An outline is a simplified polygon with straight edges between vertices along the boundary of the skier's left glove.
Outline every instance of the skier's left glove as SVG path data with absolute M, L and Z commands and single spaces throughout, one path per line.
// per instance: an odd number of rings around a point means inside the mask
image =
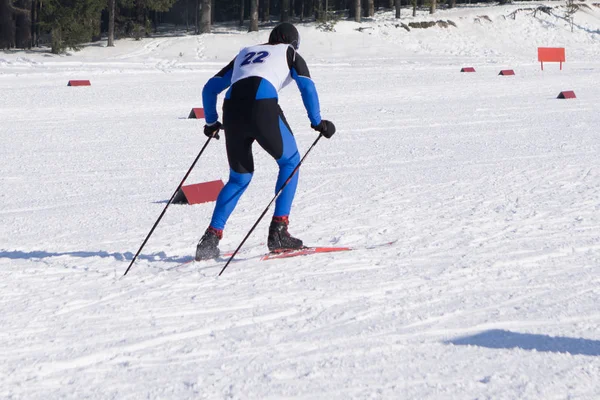
M 218 140 L 220 139 L 220 138 L 218 134 L 219 130 L 222 128 L 222 124 L 218 121 L 217 121 L 212 124 L 206 124 L 204 127 L 204 134 L 208 137 L 213 137 Z
M 321 133 L 320 134 L 329 139 L 336 131 L 335 125 L 330 121 L 326 120 L 321 120 L 321 122 L 317 125 L 311 125 L 312 128 L 317 131 Z

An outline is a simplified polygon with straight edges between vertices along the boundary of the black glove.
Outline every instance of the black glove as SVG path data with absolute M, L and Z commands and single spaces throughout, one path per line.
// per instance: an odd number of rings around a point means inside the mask
M 329 139 L 334 134 L 336 130 L 335 126 L 331 121 L 325 120 L 321 120 L 321 122 L 317 125 L 311 125 L 312 128 L 317 131 L 325 137 Z
M 213 137 L 218 140 L 220 139 L 219 135 L 218 134 L 219 130 L 222 128 L 222 124 L 218 121 L 211 125 L 205 125 L 204 128 L 204 134 L 208 137 Z

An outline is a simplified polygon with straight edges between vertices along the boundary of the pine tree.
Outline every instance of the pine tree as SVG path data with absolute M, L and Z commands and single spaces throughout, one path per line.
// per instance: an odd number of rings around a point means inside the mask
M 0 0 L 0 49 L 9 49 L 15 46 L 15 25 L 13 21 L 13 17 L 12 6 L 10 0 Z
M 124 23 L 127 28 L 125 32 L 138 39 L 151 34 L 151 21 L 156 29 L 158 13 L 168 12 L 178 0 L 117 0 L 118 7 L 123 10 L 126 16 Z M 153 15 L 152 22 L 149 15 Z
M 94 34 L 98 33 L 98 29 L 101 11 L 106 5 L 106 0 L 46 0 L 40 12 L 40 24 L 43 29 L 50 32 L 52 36 L 51 43 L 51 51 L 56 54 L 64 52 L 68 48 L 78 50 L 82 44 L 91 40 Z
M 17 47 L 20 48 L 30 48 L 32 43 L 31 38 L 31 0 L 0 0 L 0 48 L 8 49 Z

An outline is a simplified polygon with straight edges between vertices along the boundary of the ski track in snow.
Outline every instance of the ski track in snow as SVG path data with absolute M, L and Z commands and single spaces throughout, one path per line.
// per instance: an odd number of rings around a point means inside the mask
M 201 86 L 244 45 L 265 40 L 266 31 L 248 34 L 222 29 L 211 35 L 118 41 L 114 50 L 93 46 L 67 57 L 15 52 L 0 55 L 0 153 L 0 327 L 0 399 L 110 398 L 357 399 L 600 399 L 600 277 L 600 146 L 598 105 L 600 80 L 597 9 L 576 18 L 581 28 L 574 33 L 556 16 L 501 18 L 524 4 L 501 7 L 467 7 L 440 11 L 435 18 L 455 20 L 459 29 L 397 29 L 389 12 L 363 24 L 374 28 L 359 34 L 354 23 L 338 22 L 335 33 L 321 33 L 309 25 L 300 25 L 304 54 L 320 94 L 323 117 L 335 122 L 339 132 L 330 140 L 322 139 L 304 162 L 289 230 L 310 245 L 355 246 L 355 251 L 259 262 L 258 256 L 266 251 L 267 215 L 222 276 L 216 278 L 226 259 L 185 265 L 209 220 L 214 205 L 171 206 L 126 278 L 123 272 L 205 141 L 201 121 L 187 119 L 190 108 L 201 106 Z M 273 195 L 277 164 L 256 148 L 254 178 L 228 225 L 220 249 L 234 250 Z M 280 101 L 303 153 L 314 140 L 297 88 L 286 88 Z M 228 178 L 223 140 L 212 142 L 187 181 L 191 183 Z M 568 50 L 563 72 L 553 63 L 540 72 L 534 47 L 562 42 Z M 91 78 L 91 88 L 68 88 L 67 79 Z M 561 90 L 575 90 L 577 100 L 556 100 Z M 515 68 L 515 77 L 497 76 L 504 68 Z M 475 66 L 476 74 L 459 74 L 462 66 Z M 394 240 L 393 244 L 370 250 L 363 247 Z M 477 16 L 490 15 L 491 25 Z

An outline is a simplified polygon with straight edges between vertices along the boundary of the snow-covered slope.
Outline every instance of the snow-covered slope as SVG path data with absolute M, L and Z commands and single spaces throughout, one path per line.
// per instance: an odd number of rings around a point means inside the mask
M 404 9 L 401 22 L 451 20 L 457 27 L 404 30 L 388 11 L 360 24 L 338 21 L 333 32 L 323 32 L 311 24 L 299 24 L 303 53 L 319 90 L 323 116 L 335 122 L 339 132 L 330 140 L 322 139 L 305 160 L 289 230 L 309 244 L 356 246 L 356 251 L 260 262 L 256 256 L 264 253 L 268 214 L 223 276 L 216 277 L 224 261 L 183 266 L 210 219 L 213 205 L 172 205 L 128 275 L 122 278 L 125 268 L 204 143 L 202 121 L 186 119 L 191 107 L 200 107 L 202 85 L 246 45 L 267 40 L 268 28 L 251 34 L 221 26 L 204 36 L 166 36 L 137 41 L 120 39 L 114 49 L 92 44 L 80 52 L 58 57 L 40 51 L 0 53 L 0 385 L 0 398 L 21 399 L 198 399 L 369 399 L 595 399 L 600 397 L 600 232 L 600 91 L 600 9 L 590 3 L 575 16 L 574 33 L 557 7 L 551 15 L 526 9 L 542 3 L 523 3 L 500 7 L 468 6 L 410 18 Z M 221 249 L 234 250 L 272 197 L 277 164 L 256 147 L 254 179 L 227 226 Z M 296 88 L 284 90 L 280 102 L 303 153 L 315 140 Z M 228 171 L 223 141 L 210 143 L 187 183 L 227 178 Z M 537 61 L 537 46 L 566 47 L 567 60 L 561 72 L 557 64 L 546 64 L 543 73 Z M 91 79 L 91 87 L 66 87 L 68 79 Z M 556 100 L 562 90 L 575 90 L 577 100 Z M 516 76 L 497 76 L 500 69 L 514 69 Z M 463 66 L 476 67 L 477 73 L 459 73 Z M 395 243 L 372 250 L 364 247 L 391 241 Z

